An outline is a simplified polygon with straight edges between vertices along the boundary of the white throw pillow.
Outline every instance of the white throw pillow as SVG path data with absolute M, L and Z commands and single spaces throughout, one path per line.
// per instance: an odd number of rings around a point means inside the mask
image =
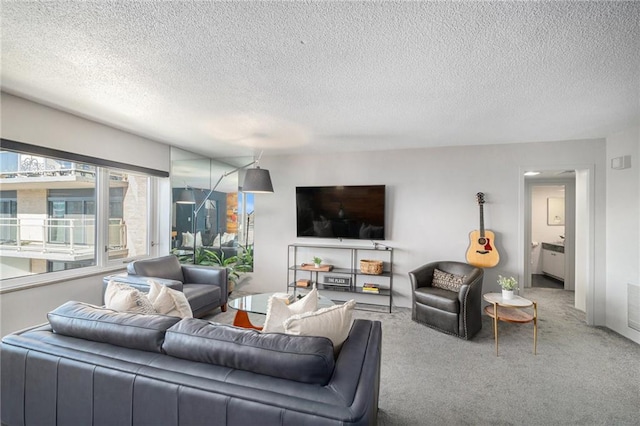
M 111 280 L 108 284 L 104 294 L 105 307 L 120 312 L 125 312 L 145 314 L 155 314 L 156 312 L 152 304 L 147 297 L 146 294 L 127 284 Z
M 192 233 L 190 232 L 184 232 L 186 233 L 182 233 L 182 247 L 192 248 L 194 244 L 194 238 Z M 195 239 L 197 248 L 198 247 L 202 247 L 202 239 L 201 232 L 197 232 Z
M 149 280 L 150 291 L 148 295 L 148 299 L 157 313 L 172 316 L 176 316 L 182 318 L 192 318 L 193 314 L 185 294 L 179 291 L 160 284 L 152 280 Z
M 189 232 L 186 232 L 182 233 L 182 246 L 185 247 L 193 247 L 193 243 L 194 239 L 193 238 L 193 234 Z
M 333 342 L 334 348 L 334 353 L 338 353 L 343 343 L 347 338 L 351 328 L 353 320 L 353 310 L 356 304 L 355 300 L 351 300 L 341 305 L 336 305 L 311 312 L 293 316 L 284 321 L 285 334 L 308 336 L 320 336 L 329 338 Z
M 283 322 L 292 316 L 317 310 L 318 298 L 318 292 L 315 287 L 303 298 L 291 304 L 287 304 L 283 298 L 276 295 L 269 298 L 266 317 L 262 332 L 267 333 L 272 333 L 276 332 L 285 333 Z
M 229 243 L 230 242 L 234 241 L 236 234 L 234 233 L 227 233 L 225 232 L 222 237 L 221 240 L 221 244 L 224 245 Z

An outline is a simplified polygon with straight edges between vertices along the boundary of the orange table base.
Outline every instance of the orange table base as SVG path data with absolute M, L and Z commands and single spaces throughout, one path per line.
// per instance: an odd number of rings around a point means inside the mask
M 246 311 L 238 310 L 234 319 L 233 325 L 236 326 L 245 328 L 249 328 L 258 330 L 262 330 L 263 327 L 256 326 L 252 324 Z

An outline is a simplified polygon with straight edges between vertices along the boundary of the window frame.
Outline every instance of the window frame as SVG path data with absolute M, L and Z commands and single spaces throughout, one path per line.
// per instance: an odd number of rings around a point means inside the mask
M 154 248 L 157 244 L 152 241 L 162 234 L 158 228 L 159 221 L 155 219 L 159 213 L 158 202 L 161 197 L 157 190 L 163 178 L 168 181 L 169 173 L 162 171 L 61 151 L 1 138 L 2 150 L 17 152 L 24 154 L 40 156 L 65 161 L 89 164 L 96 167 L 95 186 L 96 195 L 95 218 L 96 222 L 95 233 L 95 265 L 55 272 L 47 272 L 4 279 L 0 283 L 0 294 L 35 287 L 63 282 L 73 279 L 105 274 L 109 272 L 123 269 L 125 264 L 135 259 L 152 257 L 156 254 Z M 108 243 L 109 209 L 109 173 L 114 170 L 129 172 L 139 175 L 144 175 L 148 178 L 147 193 L 147 246 L 145 255 L 109 260 Z

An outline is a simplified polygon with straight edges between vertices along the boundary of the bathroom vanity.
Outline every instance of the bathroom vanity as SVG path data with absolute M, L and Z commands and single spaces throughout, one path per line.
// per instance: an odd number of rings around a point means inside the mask
M 544 274 L 550 276 L 559 280 L 564 281 L 565 277 L 565 262 L 564 247 L 562 244 L 548 243 L 542 242 L 542 270 Z

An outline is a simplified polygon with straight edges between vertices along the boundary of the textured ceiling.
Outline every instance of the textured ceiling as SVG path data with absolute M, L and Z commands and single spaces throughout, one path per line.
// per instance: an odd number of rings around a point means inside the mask
M 266 2 L 2 1 L 2 88 L 6 91 L 189 150 L 217 157 L 249 156 L 263 149 L 266 155 L 295 152 L 390 149 L 433 146 L 565 140 L 602 137 L 638 123 L 640 112 L 640 2 Z

